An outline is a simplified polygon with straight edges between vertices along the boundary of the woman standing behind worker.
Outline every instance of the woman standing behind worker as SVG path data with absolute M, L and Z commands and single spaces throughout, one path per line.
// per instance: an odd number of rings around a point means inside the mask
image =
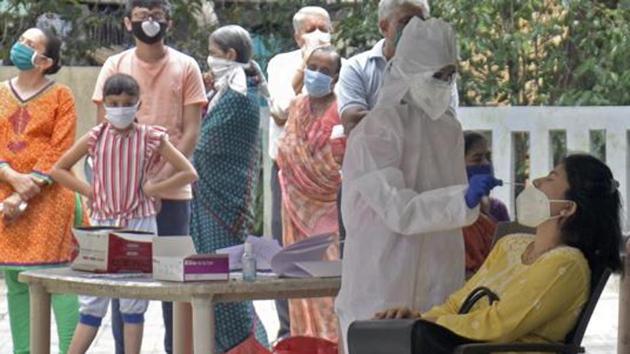
M 480 213 L 478 218 L 474 224 L 463 228 L 463 234 L 465 243 L 466 261 L 466 267 L 467 275 L 470 276 L 476 272 L 482 264 L 490 252 L 492 245 L 495 232 L 498 223 L 509 221 L 509 215 L 506 206 L 499 200 L 491 197 L 487 197 L 482 199 L 480 206 Z M 467 173 L 469 179 L 476 175 L 494 175 L 493 167 L 491 159 L 491 154 L 487 140 L 481 133 L 469 131 L 464 133 L 465 147 L 465 158 Z

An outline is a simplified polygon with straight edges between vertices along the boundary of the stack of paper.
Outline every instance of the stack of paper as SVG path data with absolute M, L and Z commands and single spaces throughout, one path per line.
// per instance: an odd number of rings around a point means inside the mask
M 257 262 L 257 269 L 260 271 L 271 271 L 271 266 L 270 264 L 273 257 L 282 250 L 282 248 L 277 241 L 266 237 L 248 236 L 246 242 L 252 243 L 252 250 Z M 242 268 L 241 259 L 244 252 L 244 244 L 230 247 L 217 250 L 216 253 L 221 254 L 227 254 L 229 257 L 230 270 L 241 270 Z
M 320 235 L 309 237 L 301 241 L 288 246 L 273 257 L 271 263 L 272 271 L 280 276 L 291 277 L 307 277 L 322 276 L 319 272 L 312 273 L 308 270 L 319 270 L 323 269 L 317 265 L 320 264 L 324 267 L 331 262 L 322 261 L 327 250 L 334 241 L 333 235 Z
M 340 277 L 342 269 L 342 260 L 325 261 L 321 260 L 320 261 L 298 262 L 297 261 L 296 266 L 303 270 L 303 272 L 297 272 L 295 277 L 314 277 L 318 278 L 335 277 Z
M 254 255 L 257 260 L 257 268 L 261 271 L 272 271 L 279 276 L 288 277 L 335 277 L 341 275 L 341 261 L 323 261 L 327 250 L 334 241 L 334 235 L 327 234 L 308 237 L 308 238 L 290 245 L 282 249 L 276 241 L 268 238 L 251 236 L 246 240 L 252 244 Z M 221 254 L 228 254 L 230 261 L 230 270 L 237 270 L 242 269 L 241 261 L 244 245 L 239 245 L 215 251 Z

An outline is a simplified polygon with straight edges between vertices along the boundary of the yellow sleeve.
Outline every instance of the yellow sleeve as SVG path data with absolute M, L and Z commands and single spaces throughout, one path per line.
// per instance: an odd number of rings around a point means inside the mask
M 453 315 L 457 314 L 461 306 L 466 298 L 474 289 L 478 287 L 482 279 L 481 274 L 483 274 L 495 264 L 497 260 L 503 257 L 504 251 L 503 245 L 506 239 L 506 237 L 498 242 L 488 256 L 478 271 L 466 282 L 464 286 L 449 296 L 443 304 L 435 306 L 421 316 L 428 318 L 436 318 L 447 315 Z
M 75 137 L 77 118 L 74 99 L 69 89 L 64 87 L 60 90 L 59 99 L 59 106 L 56 111 L 54 127 L 50 138 L 48 150 L 41 154 L 37 162 L 32 170 L 32 175 L 50 182 L 49 172 L 57 161 L 63 154 L 67 150 L 71 147 L 74 141 Z
M 510 342 L 522 337 L 530 332 L 560 315 L 577 303 L 581 306 L 586 302 L 589 293 L 590 283 L 590 274 L 587 264 L 581 254 L 573 253 L 559 253 L 551 257 L 546 258 L 531 266 L 524 276 L 515 279 L 511 279 L 500 296 L 500 300 L 491 305 L 464 315 L 457 315 L 451 314 L 438 317 L 437 323 L 462 336 L 473 340 L 495 342 Z M 573 294 L 574 298 L 567 298 L 567 294 Z

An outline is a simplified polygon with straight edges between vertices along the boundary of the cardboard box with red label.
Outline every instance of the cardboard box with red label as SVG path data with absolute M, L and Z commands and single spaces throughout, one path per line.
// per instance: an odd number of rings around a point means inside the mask
M 152 241 L 155 234 L 144 232 L 132 231 L 109 227 L 86 227 L 72 229 L 79 246 L 79 254 L 71 266 L 72 269 L 99 273 L 152 273 Z

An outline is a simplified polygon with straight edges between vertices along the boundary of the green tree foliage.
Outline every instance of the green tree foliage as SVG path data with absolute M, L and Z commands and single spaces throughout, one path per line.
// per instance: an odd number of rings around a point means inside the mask
M 432 14 L 452 23 L 458 31 L 460 50 L 460 96 L 462 105 L 630 105 L 630 29 L 630 0 L 479 0 L 442 0 L 433 2 Z M 130 43 L 130 38 L 121 28 L 122 10 L 111 6 L 86 4 L 77 0 L 0 0 L 0 57 L 6 58 L 16 35 L 35 24 L 42 14 L 55 13 L 72 25 L 65 37 L 65 63 L 72 65 L 93 65 L 86 53 L 113 42 Z M 291 17 L 301 6 L 318 4 L 301 0 L 282 0 L 271 2 L 214 2 L 220 24 L 237 23 L 251 31 L 263 46 L 258 59 L 263 62 L 275 53 L 293 48 Z M 320 4 L 331 12 L 336 30 L 335 43 L 346 57 L 368 49 L 380 38 L 377 23 L 377 0 L 367 0 L 363 2 Z M 196 19 L 201 10 L 202 0 L 172 0 L 175 26 L 168 38 L 171 45 L 194 56 L 202 65 L 207 54 L 207 38 L 212 28 L 203 28 Z M 121 38 L 110 38 L 116 32 Z
M 347 6 L 335 16 L 336 45 L 344 57 L 350 57 L 372 47 L 376 42 L 382 38 L 378 28 L 378 0 L 368 0 L 364 2 L 357 2 Z
M 74 0 L 0 0 L 0 59 L 8 59 L 10 47 L 20 34 L 29 28 L 41 24 L 56 32 L 62 37 L 64 44 L 63 65 L 91 65 L 96 64 L 89 54 L 99 48 L 115 45 L 126 46 L 131 45 L 132 37 L 123 29 L 124 6 Z M 200 59 L 207 55 L 207 45 L 208 29 L 201 26 L 198 19 L 202 6 L 202 0 L 172 0 L 172 17 L 176 24 L 167 37 L 169 44 Z M 46 17 L 53 20 L 45 20 Z
M 480 1 L 460 0 L 432 1 L 432 15 L 446 20 L 454 25 L 457 31 L 460 49 L 460 90 L 461 104 L 471 106 L 508 105 L 630 105 L 630 37 L 630 1 L 556 0 L 484 0 Z M 338 42 L 347 54 L 368 48 L 379 38 L 375 2 L 369 1 L 363 6 L 354 5 L 340 21 Z
M 438 2 L 434 7 L 434 15 L 444 18 L 454 24 L 458 31 L 461 53 L 461 87 L 463 104 L 471 105 L 621 105 L 630 103 L 630 65 L 626 59 L 630 54 L 630 10 L 613 1 L 574 0 L 570 1 L 532 0 L 528 1 L 500 0 L 477 1 L 451 0 Z

